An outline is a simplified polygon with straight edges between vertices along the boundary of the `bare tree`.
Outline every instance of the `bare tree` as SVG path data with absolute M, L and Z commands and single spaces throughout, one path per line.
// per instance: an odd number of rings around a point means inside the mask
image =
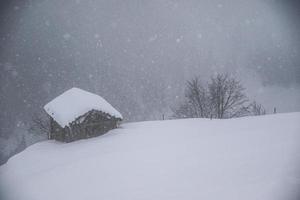
M 186 93 L 185 95 L 194 112 L 195 117 L 199 117 L 201 118 L 208 117 L 209 115 L 209 110 L 208 108 L 209 106 L 207 89 L 204 88 L 203 85 L 201 85 L 200 79 L 197 77 L 192 80 L 187 82 L 187 88 Z
M 210 81 L 207 85 L 203 85 L 198 77 L 195 78 L 187 82 L 185 94 L 186 99 L 183 103 L 179 105 L 177 109 L 173 109 L 174 117 L 181 118 L 220 118 L 218 119 L 227 118 L 238 117 L 242 116 L 249 115 L 250 111 L 252 105 L 244 105 L 249 101 L 244 91 L 245 90 L 239 81 L 232 77 L 230 77 L 226 74 L 219 74 L 215 76 L 212 76 Z
M 261 115 L 265 115 L 266 113 L 266 111 L 262 104 L 260 104 L 255 101 L 253 101 L 250 105 L 250 111 L 252 114 L 256 116 Z
M 210 99 L 210 103 L 212 107 L 212 112 L 215 118 L 227 118 L 238 117 L 244 115 L 248 112 L 248 108 L 244 105 L 248 100 L 244 92 L 244 88 L 239 81 L 232 77 L 230 77 L 226 74 L 218 74 L 218 75 L 211 77 L 211 82 L 209 83 L 208 88 Z
M 205 118 L 209 117 L 210 112 L 208 108 L 209 103 L 208 101 L 209 99 L 207 90 L 201 83 L 199 77 L 197 77 L 187 82 L 186 87 L 185 95 L 186 101 L 181 104 L 180 104 L 178 108 L 174 109 L 173 108 L 174 115 L 175 117 L 180 118 Z
M 50 139 L 50 121 L 49 117 L 44 114 L 41 113 L 41 114 L 34 113 L 32 116 L 31 125 L 30 123 L 29 131 L 34 132 L 32 133 L 43 135 L 47 135 L 48 139 Z
M 244 92 L 244 89 L 239 81 L 232 77 L 230 77 L 226 74 L 219 74 L 215 76 L 212 76 L 210 82 L 205 85 L 201 84 L 200 79 L 197 77 L 187 82 L 186 90 L 185 95 L 186 99 L 183 103 L 179 105 L 177 109 L 173 109 L 174 117 L 181 118 L 228 118 L 244 116 L 250 113 L 249 108 L 250 110 L 250 105 L 245 105 L 248 100 Z

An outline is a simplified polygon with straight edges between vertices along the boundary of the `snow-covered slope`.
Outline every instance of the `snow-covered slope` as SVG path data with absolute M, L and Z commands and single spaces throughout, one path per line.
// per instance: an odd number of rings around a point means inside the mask
M 0 167 L 1 193 L 5 195 L 7 199 L 26 200 L 97 200 L 101 199 L 110 200 L 220 200 L 283 200 L 298 199 L 297 193 L 300 187 L 300 172 L 299 168 L 300 160 L 300 113 L 291 113 L 225 120 L 188 119 L 184 120 L 159 121 L 123 124 L 121 128 L 100 137 L 79 141 L 67 144 L 51 141 L 42 142 L 34 145 L 10 159 L 7 164 Z

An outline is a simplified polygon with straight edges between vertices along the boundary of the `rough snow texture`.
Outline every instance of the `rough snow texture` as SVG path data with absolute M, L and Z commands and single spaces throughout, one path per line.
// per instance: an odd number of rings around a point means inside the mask
M 83 140 L 67 144 L 53 141 L 47 141 L 36 144 L 10 159 L 7 164 L 0 167 L 0 174 L 2 193 L 7 197 L 2 199 L 15 200 L 80 200 L 84 199 L 95 200 L 103 199 L 110 200 L 221 200 L 299 200 L 300 176 L 299 166 L 300 156 L 299 152 L 300 142 L 300 113 L 292 113 L 224 120 L 189 119 L 183 120 L 159 121 L 125 124 L 119 129 L 113 130 L 108 134 L 95 138 Z
M 122 115 L 105 100 L 101 97 L 95 94 L 82 90 L 78 88 L 72 88 L 54 99 L 50 102 L 44 106 L 45 111 L 62 127 L 67 126 L 78 117 L 83 115 L 88 112 L 92 110 L 96 110 L 101 111 L 117 118 L 122 119 Z

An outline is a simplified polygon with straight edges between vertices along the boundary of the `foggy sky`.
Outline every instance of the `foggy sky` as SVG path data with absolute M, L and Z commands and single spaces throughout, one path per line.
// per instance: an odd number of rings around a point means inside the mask
M 2 2 L 0 12 L 0 61 L 1 75 L 0 80 L 1 98 L 0 107 L 2 111 L 0 116 L 1 134 L 7 136 L 20 122 L 29 121 L 32 113 L 41 111 L 42 106 L 64 91 L 74 86 L 94 92 L 102 96 L 120 111 L 127 121 L 160 119 L 162 114 L 170 115 L 170 108 L 182 100 L 185 82 L 195 76 L 199 76 L 206 82 L 211 74 L 227 72 L 239 78 L 246 88 L 250 99 L 260 101 L 270 113 L 275 106 L 279 112 L 300 111 L 300 59 L 299 55 L 300 35 L 298 18 L 299 8 L 297 1 L 267 0 L 240 1 L 236 0 L 221 1 L 213 0 L 192 0 L 188 1 L 170 0 L 154 0 L 150 1 L 132 0 L 128 1 L 120 0 L 84 1 L 78 0 L 17 0 Z

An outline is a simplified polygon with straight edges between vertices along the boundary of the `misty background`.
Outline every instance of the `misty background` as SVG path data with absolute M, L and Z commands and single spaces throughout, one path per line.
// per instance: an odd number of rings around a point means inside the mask
M 297 1 L 281 0 L 260 0 L 246 1 L 230 0 L 226 1 L 216 0 L 153 0 L 149 1 L 133 0 L 92 0 L 88 1 L 74 0 L 13 0 L 0 2 L 0 91 L 0 152 L 2 161 L 12 154 L 41 139 L 28 131 L 28 126 L 34 113 L 42 112 L 42 107 L 52 99 L 66 90 L 75 86 L 99 94 L 120 111 L 126 121 L 157 120 L 162 119 L 163 113 L 167 118 L 172 115 L 171 108 L 183 100 L 186 81 L 198 75 L 205 82 L 212 74 L 226 72 L 238 78 L 247 90 L 248 97 L 262 103 L 269 114 L 275 106 L 278 112 L 287 112 L 300 111 L 300 27 L 299 20 L 300 10 Z

